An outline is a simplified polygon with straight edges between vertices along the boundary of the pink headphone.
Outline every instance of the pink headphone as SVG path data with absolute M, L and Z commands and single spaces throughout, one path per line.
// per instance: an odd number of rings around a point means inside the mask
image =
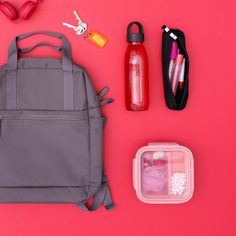
M 32 1 L 27 1 L 24 3 L 20 9 L 19 13 L 19 17 L 24 20 L 27 20 L 35 11 L 37 7 L 40 0 L 36 0 L 36 2 Z M 2 2 L 0 2 L 0 10 L 12 21 L 16 20 L 18 17 L 18 13 L 15 7 L 10 3 L 6 1 Z

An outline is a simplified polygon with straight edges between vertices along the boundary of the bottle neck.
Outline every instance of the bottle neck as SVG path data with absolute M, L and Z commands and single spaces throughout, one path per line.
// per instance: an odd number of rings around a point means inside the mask
M 142 44 L 142 42 L 132 42 L 129 44 L 138 45 Z

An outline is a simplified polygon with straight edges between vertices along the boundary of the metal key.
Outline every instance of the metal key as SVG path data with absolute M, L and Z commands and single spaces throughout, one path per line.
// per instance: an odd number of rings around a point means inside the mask
M 63 22 L 62 25 L 67 27 L 70 28 L 71 28 L 75 31 L 77 31 L 77 27 L 79 26 L 75 26 L 68 23 Z
M 79 24 L 83 23 L 76 10 L 74 10 L 73 13 L 75 17 L 78 22 L 78 24 Z
M 87 29 L 87 24 L 81 20 L 81 19 L 76 10 L 74 10 L 73 13 L 75 17 L 78 22 L 78 28 L 82 35 L 83 34 L 84 34 Z
M 87 26 L 81 25 L 75 26 L 65 22 L 63 22 L 62 25 L 68 27 L 68 28 L 72 28 L 75 32 L 77 35 L 83 35 L 87 29 Z
M 62 24 L 65 26 L 73 29 L 77 35 L 82 35 L 86 32 L 87 28 L 87 24 L 83 22 L 82 21 L 77 12 L 74 9 L 73 13 L 75 17 L 78 22 L 78 26 L 76 26 L 63 22 Z

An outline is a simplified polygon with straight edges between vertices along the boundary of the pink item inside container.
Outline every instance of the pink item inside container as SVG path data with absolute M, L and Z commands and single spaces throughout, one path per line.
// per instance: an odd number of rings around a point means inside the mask
M 133 183 L 137 196 L 142 202 L 155 204 L 182 203 L 189 201 L 193 195 L 194 185 L 194 166 L 192 153 L 188 148 L 174 143 L 150 143 L 149 145 L 141 148 L 137 151 L 135 159 L 133 161 Z

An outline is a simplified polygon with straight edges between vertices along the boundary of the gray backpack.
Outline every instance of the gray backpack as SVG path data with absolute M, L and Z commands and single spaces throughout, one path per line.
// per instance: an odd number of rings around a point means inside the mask
M 100 100 L 108 89 L 107 87 L 97 95 L 84 68 L 72 63 L 72 56 L 70 44 L 63 35 L 52 32 L 33 32 L 16 37 L 9 48 L 9 59 L 8 64 L 0 67 L 0 202 L 75 203 L 82 209 L 91 211 L 95 210 L 103 203 L 108 210 L 114 207 L 109 191 L 107 179 L 104 173 L 102 158 L 102 144 L 104 119 L 99 111 L 101 105 L 111 102 L 112 99 Z M 62 39 L 62 47 L 55 46 L 44 42 L 29 48 L 17 49 L 17 41 L 35 34 L 45 34 Z M 28 52 L 39 46 L 49 46 L 62 53 L 62 59 L 44 58 L 24 58 L 18 59 L 18 54 Z M 94 196 L 93 204 L 87 208 L 86 201 Z

